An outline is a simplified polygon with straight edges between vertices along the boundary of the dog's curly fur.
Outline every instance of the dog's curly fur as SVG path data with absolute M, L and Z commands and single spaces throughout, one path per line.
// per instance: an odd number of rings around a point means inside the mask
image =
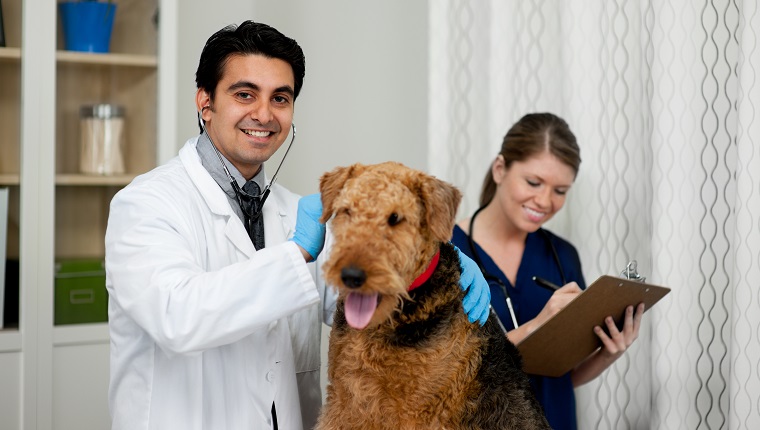
M 456 188 L 431 176 L 396 163 L 389 162 L 370 166 L 360 164 L 337 169 L 322 176 L 320 184 L 324 209 L 322 221 L 330 220 L 335 241 L 325 266 L 325 277 L 340 293 L 329 346 L 327 399 L 317 426 L 317 430 L 430 429 L 549 429 L 548 425 L 532 393 L 517 350 L 505 337 L 492 316 L 484 327 L 469 322 L 462 308 L 464 294 L 459 285 L 461 270 L 456 250 L 448 243 L 461 195 Z M 350 326 L 346 317 L 346 297 L 350 294 L 377 294 L 377 307 L 365 327 L 358 329 Z M 441 258 L 432 276 L 419 287 L 408 292 L 408 287 L 428 266 L 438 250 Z

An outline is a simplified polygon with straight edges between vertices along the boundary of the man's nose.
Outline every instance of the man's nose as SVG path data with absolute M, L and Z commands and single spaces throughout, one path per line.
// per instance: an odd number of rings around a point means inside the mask
M 272 110 L 267 100 L 258 100 L 252 107 L 250 114 L 251 118 L 262 124 L 267 124 L 271 122 L 273 118 Z

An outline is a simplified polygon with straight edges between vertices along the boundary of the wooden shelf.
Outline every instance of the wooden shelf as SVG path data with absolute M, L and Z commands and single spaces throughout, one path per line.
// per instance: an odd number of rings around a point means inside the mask
M 135 174 L 129 174 L 105 176 L 78 174 L 60 174 L 56 176 L 56 185 L 63 186 L 127 186 L 137 175 Z M 20 182 L 19 174 L 0 174 L 0 186 L 18 186 Z
M 59 63 L 104 65 L 125 66 L 156 68 L 158 64 L 157 56 L 113 53 L 95 53 L 68 51 L 56 51 L 56 58 Z
M 0 174 L 0 186 L 15 186 L 19 185 L 20 180 L 18 174 Z
M 19 61 L 21 57 L 21 48 L 4 47 L 0 47 L 0 61 L 4 61 L 15 62 Z
M 58 174 L 56 177 L 56 185 L 63 186 L 124 186 L 130 183 L 136 175 L 134 174 L 128 174 L 107 176 L 76 174 Z
M 102 258 L 105 254 L 105 236 L 112 197 L 142 173 L 176 154 L 176 94 L 179 0 L 127 0 L 117 7 L 108 53 L 66 51 L 57 2 L 49 0 L 1 0 L 7 47 L 0 47 L 0 187 L 9 188 L 7 254 L 12 260 L 12 281 L 19 284 L 18 323 L 0 330 L 0 407 L 0 429 L 22 429 L 25 423 L 37 423 L 37 427 L 88 430 L 109 428 L 108 395 L 109 324 L 105 323 L 55 325 L 55 262 L 63 259 Z M 104 102 L 125 107 L 119 148 L 127 174 L 105 176 L 81 173 L 81 107 Z M 154 21 L 160 9 L 160 26 Z
M 97 53 L 66 51 L 56 51 L 56 58 L 58 63 L 69 64 L 82 64 L 105 65 L 135 67 L 156 68 L 158 64 L 157 57 L 152 55 L 144 55 L 113 53 Z M 0 47 L 0 61 L 17 62 L 21 60 L 21 48 Z

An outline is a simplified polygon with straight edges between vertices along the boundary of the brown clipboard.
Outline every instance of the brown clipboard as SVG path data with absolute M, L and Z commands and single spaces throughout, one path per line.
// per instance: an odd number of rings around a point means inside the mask
M 629 305 L 645 304 L 645 312 L 671 291 L 669 288 L 643 283 L 635 280 L 603 275 L 562 309 L 528 336 L 516 345 L 522 356 L 525 372 L 531 374 L 558 377 L 571 370 L 601 346 L 601 341 L 592 329 L 596 326 L 606 327 L 603 320 L 608 316 L 613 316 L 618 327 L 622 327 L 625 309 Z

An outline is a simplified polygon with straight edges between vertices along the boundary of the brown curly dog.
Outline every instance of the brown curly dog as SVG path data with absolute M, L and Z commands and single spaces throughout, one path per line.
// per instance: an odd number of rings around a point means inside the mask
M 317 426 L 318 430 L 429 429 L 549 429 L 548 425 L 532 393 L 517 350 L 507 339 L 492 316 L 484 327 L 469 322 L 462 308 L 463 292 L 459 284 L 461 269 L 456 249 L 448 243 L 453 228 L 461 194 L 456 188 L 431 176 L 396 163 L 390 162 L 371 166 L 358 164 L 323 174 L 320 184 L 323 206 L 322 223 L 330 219 L 334 242 L 324 267 L 326 280 L 338 288 L 340 295 L 329 345 L 327 399 Z

